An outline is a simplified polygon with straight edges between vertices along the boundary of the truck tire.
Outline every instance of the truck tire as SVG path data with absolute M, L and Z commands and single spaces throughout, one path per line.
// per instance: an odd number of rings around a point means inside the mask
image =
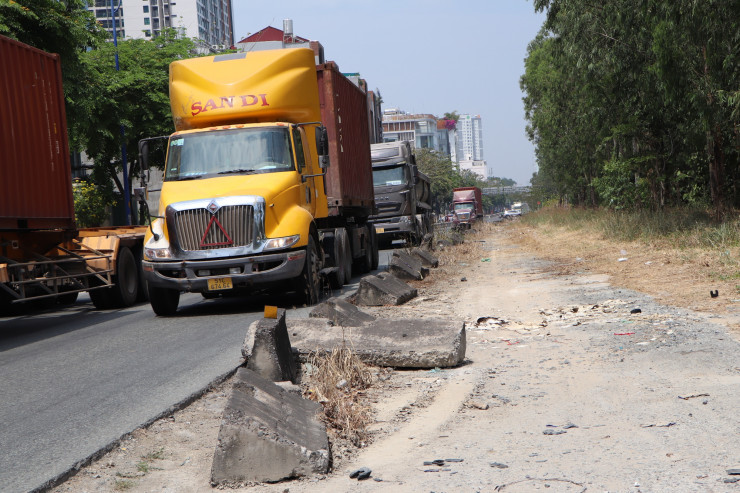
M 88 292 L 90 298 L 96 309 L 101 310 L 109 309 L 113 307 L 113 303 L 112 288 L 103 288 L 99 289 L 93 289 Z M 91 281 L 95 286 L 100 285 L 103 283 L 94 277 Z
M 136 302 L 146 302 L 149 300 L 148 289 L 148 285 L 145 278 L 143 271 L 142 258 L 143 255 L 142 248 L 138 248 L 135 254 L 136 261 L 138 269 L 139 279 L 139 285 L 137 298 Z
M 70 293 L 61 293 L 56 297 L 56 302 L 61 305 L 70 305 L 75 303 L 78 297 L 79 292 L 72 292 Z
M 133 305 L 137 299 L 139 288 L 139 275 L 140 267 L 129 247 L 121 247 L 118 253 L 116 263 L 116 274 L 113 279 L 114 285 L 111 289 L 112 302 L 115 307 L 123 308 Z
M 177 310 L 179 302 L 180 294 L 178 290 L 148 286 L 149 300 L 153 310 L 156 315 L 165 317 L 174 315 Z
M 342 228 L 344 240 L 343 246 L 344 250 L 344 255 L 342 267 L 344 269 L 345 283 L 351 282 L 352 276 L 352 270 L 353 260 L 351 247 L 350 240 L 347 230 Z
M 359 274 L 364 274 L 370 272 L 372 265 L 373 260 L 372 245 L 372 240 L 370 230 L 371 225 L 367 225 L 367 234 L 363 236 L 364 241 L 362 246 L 364 249 L 364 254 L 359 258 L 357 264 Z
M 348 281 L 345 277 L 345 269 L 344 265 L 345 261 L 345 240 L 346 234 L 343 228 L 338 228 L 334 230 L 334 235 L 331 244 L 334 266 L 338 269 L 329 276 L 330 286 L 334 289 L 339 289 Z
M 370 225 L 371 246 L 372 252 L 371 266 L 371 270 L 377 270 L 379 263 L 379 250 L 378 239 L 377 234 L 373 225 Z
M 303 271 L 296 279 L 296 284 L 295 289 L 299 299 L 300 303 L 310 306 L 318 303 L 320 296 L 320 265 L 318 253 L 313 235 L 309 235 Z

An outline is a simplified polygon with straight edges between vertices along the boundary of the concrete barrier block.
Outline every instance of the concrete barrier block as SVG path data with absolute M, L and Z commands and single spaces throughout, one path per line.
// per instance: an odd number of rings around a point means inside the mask
M 325 426 L 316 418 L 321 409 L 319 404 L 302 398 L 287 391 L 247 369 L 240 368 L 235 375 L 233 390 L 224 411 L 211 471 L 211 480 L 214 485 L 231 485 L 248 482 L 272 482 L 314 474 L 326 474 L 332 461 Z
M 389 264 L 389 272 L 403 280 L 422 280 L 428 276 L 429 270 L 428 268 L 424 267 L 419 259 L 403 251 L 394 251 Z
M 418 247 L 411 250 L 411 255 L 417 257 L 425 267 L 437 268 L 439 265 L 439 261 L 437 257 L 433 255 L 427 250 Z
M 375 276 L 367 276 L 361 279 L 358 291 L 355 300 L 358 305 L 367 306 L 399 305 L 405 303 L 418 295 L 418 291 L 391 274 L 387 272 L 382 272 Z
M 378 319 L 360 327 L 344 328 L 331 326 L 326 319 L 288 320 L 288 329 L 291 334 L 294 349 L 302 362 L 308 361 L 310 353 L 316 350 L 330 352 L 333 348 L 346 344 L 350 345 L 354 353 L 365 363 L 379 366 L 401 368 L 440 368 L 457 366 L 463 362 L 466 354 L 466 332 L 462 321 L 439 319 Z
M 295 383 L 297 375 L 297 370 L 285 321 L 285 309 L 277 309 L 277 319 L 266 318 L 253 322 L 248 328 L 242 348 L 242 354 L 246 360 L 246 367 L 273 382 L 290 380 Z
M 343 299 L 333 297 L 316 306 L 309 314 L 310 317 L 317 318 L 324 318 L 329 320 L 335 325 L 350 327 L 356 327 L 375 320 L 375 317 L 358 309 L 356 306 Z

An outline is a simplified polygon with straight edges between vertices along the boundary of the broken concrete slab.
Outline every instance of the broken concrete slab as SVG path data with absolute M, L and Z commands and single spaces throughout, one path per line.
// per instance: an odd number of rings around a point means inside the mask
M 365 306 L 374 306 L 399 305 L 405 303 L 418 295 L 417 290 L 408 285 L 388 272 L 382 272 L 375 276 L 367 276 L 361 279 L 355 300 L 358 305 Z
M 440 319 L 378 319 L 359 327 L 347 328 L 332 326 L 327 319 L 316 319 L 288 320 L 288 329 L 294 349 L 301 362 L 307 362 L 310 352 L 321 351 L 328 352 L 346 342 L 364 363 L 378 366 L 402 368 L 418 368 L 453 367 L 462 363 L 465 357 L 466 347 L 466 333 L 463 322 Z
M 325 427 L 317 417 L 322 408 L 319 404 L 288 392 L 272 382 L 245 368 L 240 368 L 235 375 L 233 389 L 224 411 L 211 471 L 211 480 L 214 485 L 230 485 L 248 482 L 272 482 L 314 474 L 324 474 L 328 471 L 331 459 L 328 439 Z
M 286 327 L 285 318 L 286 311 L 282 309 L 277 309 L 277 318 L 263 318 L 252 323 L 248 328 L 242 348 L 242 354 L 246 360 L 246 367 L 273 382 L 290 380 L 295 383 L 297 375 L 297 369 Z
M 318 305 L 309 313 L 309 317 L 328 319 L 337 325 L 348 327 L 356 327 L 376 319 L 373 315 L 363 312 L 354 305 L 343 299 L 333 297 Z
M 393 274 L 400 279 L 405 280 L 422 280 L 427 277 L 429 273 L 429 269 L 423 266 L 421 262 L 418 258 L 403 251 L 397 251 L 399 250 L 393 252 L 388 268 L 389 272 Z
M 415 256 L 421 261 L 422 265 L 426 267 L 437 268 L 439 265 L 439 259 L 426 249 L 416 247 L 411 251 L 411 255 Z

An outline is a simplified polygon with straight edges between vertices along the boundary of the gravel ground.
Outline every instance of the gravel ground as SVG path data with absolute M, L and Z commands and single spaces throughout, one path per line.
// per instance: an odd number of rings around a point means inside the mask
M 377 382 L 366 396 L 375 413 L 371 443 L 359 450 L 337 440 L 333 441 L 334 469 L 328 476 L 242 487 L 234 491 L 295 492 L 353 491 L 434 492 L 546 491 L 551 492 L 740 492 L 740 475 L 728 475 L 728 469 L 740 467 L 740 342 L 717 315 L 657 304 L 649 295 L 610 286 L 607 277 L 593 272 L 560 274 L 553 264 L 533 257 L 509 242 L 504 227 L 470 239 L 474 243 L 464 256 L 441 256 L 446 264 L 417 285 L 421 295 L 404 306 L 372 309 L 373 314 L 390 317 L 444 317 L 467 328 L 467 358 L 460 368 L 425 371 L 376 371 Z M 53 491 L 208 492 L 211 461 L 229 382 L 175 415 L 136 432 L 119 447 Z M 362 466 L 372 469 L 370 480 L 350 480 L 349 472 Z

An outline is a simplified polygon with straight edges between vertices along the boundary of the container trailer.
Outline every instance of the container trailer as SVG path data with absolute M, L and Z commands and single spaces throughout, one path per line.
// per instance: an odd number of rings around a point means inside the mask
M 146 294 L 140 276 L 140 261 L 145 227 L 77 228 L 75 223 L 70 158 L 59 55 L 51 54 L 0 35 L 0 58 L 6 70 L 0 71 L 0 98 L 3 102 L 3 115 L 0 119 L 0 315 L 7 313 L 11 304 L 41 299 L 74 302 L 79 292 L 88 291 L 96 308 L 127 307 Z

